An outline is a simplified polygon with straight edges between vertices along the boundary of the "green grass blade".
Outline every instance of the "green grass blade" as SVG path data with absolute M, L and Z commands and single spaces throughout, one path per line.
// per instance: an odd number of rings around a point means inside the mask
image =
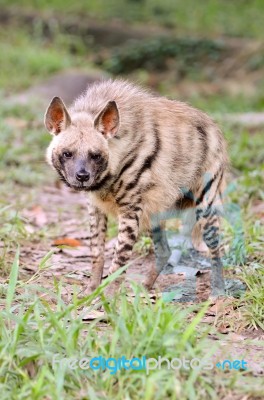
M 12 266 L 10 274 L 9 283 L 7 291 L 6 304 L 6 310 L 9 311 L 14 297 L 18 274 L 19 266 L 19 247 L 16 252 L 15 258 L 13 263 Z

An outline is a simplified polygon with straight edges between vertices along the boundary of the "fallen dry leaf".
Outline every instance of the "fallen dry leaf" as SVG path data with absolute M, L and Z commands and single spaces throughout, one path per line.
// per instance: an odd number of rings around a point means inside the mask
M 36 376 L 38 368 L 37 367 L 37 363 L 33 360 L 31 361 L 29 361 L 24 367 L 26 370 L 30 378 L 34 378 Z
M 237 341 L 241 341 L 246 340 L 246 337 L 235 333 L 233 332 L 231 333 L 230 334 L 228 339 L 235 342 Z
M 34 233 L 35 231 L 35 230 L 33 226 L 29 224 L 26 224 L 25 226 L 25 230 L 30 234 Z
M 89 311 L 82 310 L 80 316 L 84 322 L 86 321 L 90 321 L 95 319 L 100 318 L 101 321 L 107 321 L 108 317 L 105 313 L 104 311 L 95 310 Z
M 154 292 L 151 292 L 147 293 L 140 293 L 139 296 L 144 303 L 148 305 L 149 301 L 153 304 L 155 304 L 157 300 L 161 298 L 162 296 L 162 294 L 160 293 Z M 131 290 L 129 286 L 127 287 L 126 296 L 128 301 L 130 302 L 134 301 L 134 300 L 137 295 L 133 290 Z
M 227 323 L 222 323 L 218 328 L 217 326 L 217 331 L 220 333 L 224 334 L 228 334 L 229 332 L 230 325 Z
M 251 208 L 251 212 L 256 215 L 263 224 L 264 222 L 264 202 L 262 201 L 258 201 L 254 203 Z
M 223 298 L 218 298 L 220 299 L 216 299 L 216 300 L 212 306 L 206 311 L 205 315 L 210 316 L 216 316 L 216 315 L 221 313 L 224 315 L 228 314 L 233 310 L 233 306 L 229 299 Z
M 202 320 L 203 323 L 209 324 L 211 324 L 209 325 L 214 324 L 215 320 L 215 317 L 213 316 L 205 316 Z
M 77 247 L 82 245 L 82 243 L 78 240 L 72 238 L 68 238 L 66 237 L 64 238 L 59 238 L 53 241 L 52 245 L 58 246 L 65 245 L 72 247 Z

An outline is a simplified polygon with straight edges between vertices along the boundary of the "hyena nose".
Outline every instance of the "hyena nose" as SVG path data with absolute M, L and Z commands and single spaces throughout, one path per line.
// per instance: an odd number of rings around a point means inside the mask
M 77 173 L 76 174 L 76 179 L 81 182 L 83 182 L 88 181 L 90 177 L 90 173 L 85 170 L 81 170 Z

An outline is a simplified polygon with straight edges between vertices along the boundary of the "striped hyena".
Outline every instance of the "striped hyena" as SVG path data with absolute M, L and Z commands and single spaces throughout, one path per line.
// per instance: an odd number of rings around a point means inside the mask
M 56 96 L 51 102 L 45 116 L 45 126 L 54 136 L 47 152 L 47 160 L 67 185 L 75 190 L 86 191 L 89 195 L 90 235 L 93 269 L 92 286 L 93 290 L 100 284 L 104 265 L 104 247 L 108 212 L 118 217 L 118 239 L 110 273 L 127 263 L 141 229 L 150 229 L 152 217 L 162 212 L 179 208 L 195 207 L 197 223 L 193 231 L 200 233 L 211 254 L 212 260 L 212 279 L 215 294 L 223 293 L 224 289 L 220 256 L 219 229 L 219 208 L 224 187 L 225 174 L 228 162 L 225 143 L 220 130 L 206 114 L 184 103 L 155 95 L 123 80 L 107 80 L 90 86 L 84 94 L 67 110 L 62 100 Z M 158 253 L 157 264 L 145 282 L 146 287 L 151 288 L 170 254 L 169 248 L 163 231 L 157 221 L 153 231 L 155 246 Z M 209 177 L 205 183 L 205 176 Z

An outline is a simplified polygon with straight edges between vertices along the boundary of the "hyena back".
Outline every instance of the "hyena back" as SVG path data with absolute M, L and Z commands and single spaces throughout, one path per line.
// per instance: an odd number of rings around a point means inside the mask
M 45 125 L 54 136 L 47 152 L 47 160 L 66 184 L 76 190 L 87 191 L 89 196 L 90 236 L 93 269 L 92 286 L 93 290 L 100 284 L 104 265 L 104 247 L 108 213 L 115 215 L 118 220 L 118 238 L 115 253 L 109 272 L 113 272 L 128 262 L 134 245 L 141 229 L 150 229 L 152 217 L 164 211 L 187 207 L 195 207 L 197 223 L 194 231 L 202 234 L 203 239 L 211 253 L 213 284 L 218 294 L 223 292 L 224 288 L 221 271 L 219 232 L 219 213 L 224 185 L 226 168 L 228 163 L 225 142 L 219 129 L 206 114 L 183 103 L 154 95 L 130 83 L 120 80 L 107 80 L 93 85 L 67 110 L 62 100 L 56 96 L 50 104 L 45 115 Z M 163 231 L 157 221 L 153 231 L 155 246 L 158 252 L 157 263 L 145 283 L 148 288 L 152 287 L 170 253 Z

